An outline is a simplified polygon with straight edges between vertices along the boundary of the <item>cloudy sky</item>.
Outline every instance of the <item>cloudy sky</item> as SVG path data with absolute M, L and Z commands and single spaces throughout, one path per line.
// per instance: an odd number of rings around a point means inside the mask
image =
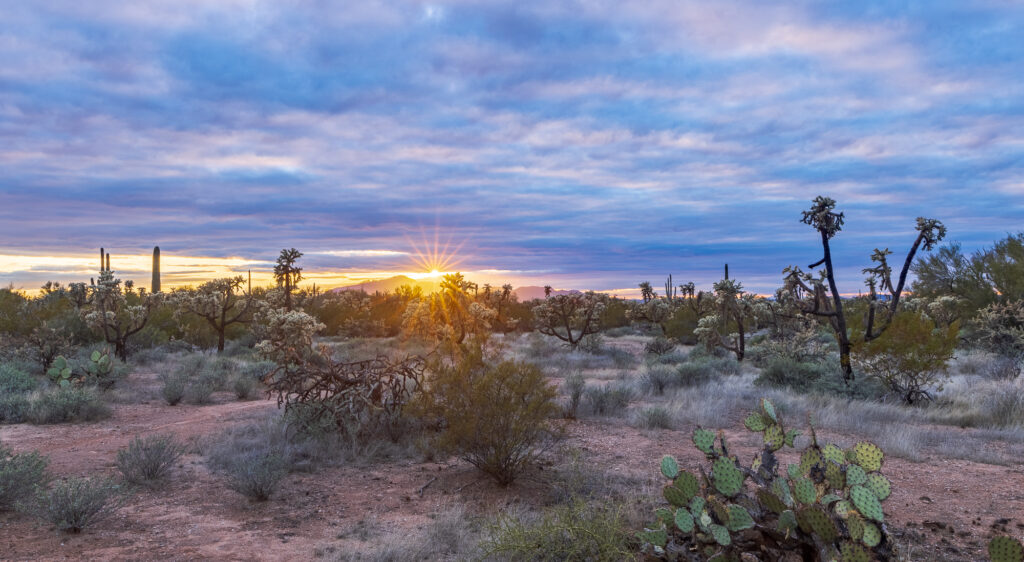
M 770 293 L 780 282 L 782 267 L 818 260 L 818 238 L 798 217 L 816 194 L 830 195 L 847 214 L 847 229 L 834 241 L 844 290 L 856 292 L 874 246 L 906 252 L 917 215 L 937 218 L 970 250 L 1022 228 L 1024 185 L 1024 7 L 1018 2 L 768 2 L 744 1 L 347 2 L 263 0 L 53 1 L 0 0 L 0 283 L 31 289 L 48 279 L 82 280 L 94 270 L 99 246 L 111 250 L 115 269 L 148 285 L 148 252 L 160 244 L 171 284 L 250 269 L 261 276 L 283 246 L 300 248 L 310 277 L 327 285 L 429 268 L 417 254 L 446 253 L 445 266 L 481 280 L 618 290 L 646 279 L 660 286 L 666 274 L 707 285 L 719 276 L 723 262 L 751 290 Z

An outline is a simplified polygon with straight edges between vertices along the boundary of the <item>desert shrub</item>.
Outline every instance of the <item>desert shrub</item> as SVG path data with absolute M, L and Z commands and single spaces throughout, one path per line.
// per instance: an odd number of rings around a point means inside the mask
M 674 368 L 668 365 L 653 364 L 646 367 L 641 375 L 641 383 L 646 390 L 651 393 L 659 396 L 664 394 L 666 388 L 679 383 L 678 372 Z
M 240 400 L 249 400 L 255 397 L 258 393 L 259 388 L 258 383 L 254 378 L 241 374 L 237 374 L 232 381 L 232 388 L 236 396 Z
M 670 340 L 662 336 L 658 336 L 644 345 L 644 353 L 659 356 L 675 351 L 676 344 Z
M 721 347 L 713 347 L 709 349 L 706 345 L 695 345 L 688 353 L 686 358 L 690 361 L 696 361 L 727 357 L 730 353 Z
M 676 560 L 675 554 L 697 552 L 702 560 L 740 560 L 755 552 L 758 559 L 781 560 L 788 556 L 804 560 L 856 560 L 893 560 L 892 541 L 886 530 L 882 502 L 891 495 L 891 482 L 880 472 L 885 458 L 881 448 L 870 442 L 860 442 L 846 450 L 818 440 L 812 430 L 810 443 L 800 454 L 799 461 L 782 469 L 777 454 L 784 447 L 794 448 L 799 431 L 787 428 L 773 404 L 762 398 L 760 407 L 745 418 L 744 424 L 749 431 L 760 434 L 762 446 L 749 468 L 728 451 L 724 434 L 697 427 L 691 441 L 708 460 L 697 475 L 680 468 L 675 458 L 666 455 L 661 462 L 661 472 L 667 482 L 661 493 L 669 505 L 656 508 L 654 520 L 638 536 L 644 543 L 645 555 L 653 559 Z
M 622 414 L 635 395 L 631 388 L 622 384 L 607 384 L 602 386 L 592 386 L 587 388 L 584 394 L 589 411 L 596 415 L 617 415 Z
M 742 374 L 742 366 L 735 358 L 727 356 L 727 357 L 716 358 L 707 360 L 709 367 L 715 372 L 720 375 L 729 376 L 736 376 Z
M 70 422 L 96 421 L 109 417 L 111 411 L 104 402 L 98 392 L 91 388 L 77 387 L 61 387 L 34 394 L 30 400 L 28 407 L 24 414 L 27 421 L 34 424 L 52 424 Z
M 585 380 L 581 373 L 576 372 L 566 377 L 564 384 L 564 388 L 569 397 L 569 401 L 565 409 L 564 416 L 569 419 L 576 419 L 579 406 L 586 387 Z
M 630 326 L 620 326 L 618 327 L 610 328 L 601 333 L 607 337 L 612 338 L 618 338 L 636 334 L 636 330 Z
M 15 454 L 11 449 L 0 443 L 0 511 L 8 510 L 14 508 L 17 502 L 24 498 L 29 496 L 39 487 L 45 485 L 49 478 L 47 471 L 48 459 L 37 452 Z
M 232 463 L 227 472 L 228 484 L 231 489 L 244 495 L 254 501 L 264 501 L 268 500 L 288 471 L 288 463 L 286 459 L 278 454 L 262 452 L 255 452 L 238 459 Z
M 271 361 L 259 361 L 255 362 L 248 362 L 241 364 L 238 368 L 238 376 L 245 376 L 254 380 L 260 380 L 276 368 L 276 364 Z
M 204 405 L 212 403 L 212 393 L 222 386 L 220 375 L 215 373 L 209 373 L 205 372 L 198 376 L 189 380 L 184 392 L 184 401 L 191 404 L 198 405 Z
M 36 389 L 38 385 L 38 380 L 27 371 L 21 370 L 16 364 L 6 363 L 0 363 L 0 394 L 25 393 L 30 392 Z
M 548 419 L 557 413 L 556 391 L 547 381 L 541 370 L 531 363 L 511 361 L 492 362 L 484 359 L 478 350 L 469 352 L 464 358 L 453 365 L 435 363 L 428 389 L 418 397 L 413 410 L 430 425 L 443 427 L 437 439 L 438 449 L 457 454 L 502 485 L 508 485 L 552 442 L 553 432 Z
M 172 406 L 179 404 L 184 397 L 188 384 L 188 376 L 180 372 L 173 372 L 175 373 L 163 374 L 159 377 L 162 382 L 161 391 L 161 395 L 168 404 Z
M 973 338 L 982 349 L 1019 361 L 1024 358 L 1024 300 L 1000 304 L 998 303 L 990 305 L 979 312 L 972 325 L 972 332 Z
M 60 532 L 77 533 L 111 515 L 123 504 L 124 498 L 122 490 L 114 483 L 108 480 L 81 478 L 69 478 L 56 482 L 50 490 L 38 493 L 35 501 L 27 508 L 31 513 L 55 526 Z
M 1001 428 L 1024 427 L 1024 388 L 1018 385 L 1014 386 L 1007 385 L 995 392 L 989 393 L 983 401 L 982 408 L 989 418 L 992 426 Z
M 1021 372 L 1021 364 L 1019 359 L 1001 355 L 996 355 L 984 364 L 979 374 L 985 378 L 992 380 L 1012 380 L 1017 378 Z
M 645 429 L 672 429 L 675 425 L 673 417 L 666 408 L 658 407 L 651 407 L 643 410 L 638 413 L 635 424 L 639 427 Z
M 762 368 L 760 373 L 755 380 L 755 384 L 776 387 L 785 387 L 800 391 L 805 391 L 811 388 L 819 379 L 828 375 L 826 366 L 817 362 L 806 362 L 797 360 L 791 357 L 781 356 L 776 356 L 767 360 Z
M 337 430 L 327 425 L 324 433 L 316 436 L 300 429 L 298 425 L 291 423 L 292 418 L 301 408 L 290 409 L 282 416 L 276 416 L 257 422 L 232 426 L 200 443 L 200 449 L 211 471 L 222 473 L 230 472 L 234 466 L 253 456 L 274 456 L 284 459 L 288 472 L 310 472 L 335 460 L 340 453 Z
M 630 559 L 634 556 L 630 549 L 631 541 L 624 518 L 617 506 L 588 504 L 582 500 L 576 500 L 564 505 L 554 506 L 534 517 L 524 515 L 502 514 L 489 530 L 488 536 L 481 545 L 486 559 L 544 561 L 586 560 L 605 561 Z
M 132 362 L 137 365 L 148 366 L 165 361 L 167 360 L 169 353 L 165 347 L 153 347 L 139 350 L 132 355 Z
M 653 364 L 674 365 L 681 364 L 687 360 L 687 354 L 679 351 L 671 351 L 660 355 L 651 355 L 645 358 L 645 362 L 649 365 Z
M 854 356 L 855 363 L 865 374 L 882 382 L 892 392 L 909 404 L 932 399 L 932 388 L 942 389 L 942 384 L 946 377 L 946 362 L 952 358 L 959 328 L 957 321 L 945 328 L 935 328 L 934 322 L 923 314 L 912 312 L 901 312 L 896 315 L 882 336 L 874 340 L 857 345 Z
M 702 360 L 694 361 L 692 360 L 681 364 L 676 367 L 676 381 L 677 386 L 690 387 L 702 385 L 716 378 L 717 374 L 713 368 L 710 361 Z
M 593 333 L 585 336 L 580 340 L 577 349 L 585 353 L 594 354 L 601 354 L 604 349 L 604 341 L 602 335 L 599 333 Z
M 116 465 L 126 481 L 135 484 L 153 484 L 165 478 L 174 464 L 181 457 L 185 450 L 184 446 L 176 442 L 171 435 L 154 435 L 145 438 L 137 437 L 131 441 L 128 447 L 122 449 L 117 452 Z
M 26 418 L 26 413 L 29 407 L 29 399 L 27 394 L 0 392 L 0 423 L 7 424 L 22 423 Z

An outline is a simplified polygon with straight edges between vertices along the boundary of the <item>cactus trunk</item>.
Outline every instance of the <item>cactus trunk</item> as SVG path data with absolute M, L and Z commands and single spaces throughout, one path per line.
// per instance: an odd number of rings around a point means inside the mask
M 152 282 L 151 293 L 157 293 L 161 292 L 160 265 L 160 250 L 159 246 L 155 246 L 153 250 L 152 275 Z

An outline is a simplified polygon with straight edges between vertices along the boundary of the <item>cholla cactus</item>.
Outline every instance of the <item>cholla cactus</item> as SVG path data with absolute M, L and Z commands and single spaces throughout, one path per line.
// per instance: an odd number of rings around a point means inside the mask
M 476 285 L 468 281 L 459 273 L 444 275 L 440 285 L 440 291 L 422 296 L 409 303 L 403 316 L 403 325 L 406 335 L 416 335 L 454 346 L 462 344 L 469 335 L 478 338 L 486 338 L 489 334 L 491 323 L 497 316 L 496 311 L 475 300 L 477 295 L 469 293 Z
M 218 352 L 224 351 L 226 329 L 233 324 L 250 322 L 257 302 L 250 293 L 241 292 L 245 280 L 241 275 L 231 278 L 217 279 L 204 283 L 195 289 L 181 289 L 173 291 L 171 299 L 175 305 L 175 319 L 180 320 L 186 314 L 193 314 L 202 318 L 218 333 Z
M 313 337 L 325 327 L 313 317 L 301 311 L 290 311 L 283 309 L 266 307 L 257 314 L 256 320 L 260 326 L 260 332 L 263 338 L 256 346 L 256 350 L 265 358 L 281 365 L 293 364 L 305 360 L 313 354 Z
M 128 284 L 122 289 L 121 280 L 115 278 L 111 270 L 103 270 L 100 274 L 97 282 L 89 287 L 92 309 L 84 313 L 83 317 L 87 324 L 100 333 L 108 343 L 114 346 L 116 356 L 122 360 L 127 360 L 128 339 L 146 326 L 151 312 L 160 301 L 159 295 L 148 294 L 143 290 L 135 293 Z
M 693 443 L 708 458 L 710 472 L 701 468 L 698 475 L 684 470 L 672 456 L 663 457 L 660 471 L 669 481 L 662 493 L 669 506 L 656 509 L 656 520 L 638 535 L 655 557 L 665 559 L 739 560 L 743 553 L 755 553 L 766 559 L 781 559 L 787 553 L 796 553 L 802 560 L 854 562 L 889 558 L 892 554 L 881 503 L 891 494 L 891 482 L 880 472 L 885 454 L 872 443 L 862 442 L 845 451 L 832 444 L 820 445 L 811 427 L 811 442 L 801 453 L 799 463 L 789 465 L 782 471 L 775 453 L 784 447 L 793 447 L 800 432 L 786 428 L 771 402 L 763 398 L 759 408 L 743 421 L 748 430 L 762 434 L 763 448 L 748 468 L 729 452 L 724 435 L 698 427 L 693 434 Z
M 607 295 L 589 291 L 585 293 L 574 293 L 551 296 L 533 308 L 533 315 L 537 325 L 538 332 L 556 337 L 575 350 L 584 337 L 599 331 L 601 317 L 608 299 Z
M 700 319 L 694 333 L 708 348 L 719 346 L 734 353 L 738 361 L 742 361 L 745 354 L 745 333 L 762 310 L 761 299 L 744 291 L 741 283 L 728 279 L 724 279 L 714 284 L 715 312 Z M 735 326 L 736 332 L 725 334 L 726 329 Z

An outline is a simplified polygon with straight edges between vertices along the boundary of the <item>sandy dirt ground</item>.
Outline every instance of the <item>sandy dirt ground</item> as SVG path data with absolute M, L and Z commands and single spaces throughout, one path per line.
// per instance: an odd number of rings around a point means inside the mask
M 25 514 L 0 513 L 0 560 L 197 560 L 303 560 L 356 547 L 357 530 L 368 525 L 399 533 L 422 528 L 439 509 L 458 501 L 481 513 L 543 496 L 543 478 L 524 478 L 508 489 L 499 489 L 478 475 L 468 464 L 452 459 L 441 462 L 397 461 L 368 467 L 340 466 L 288 477 L 270 502 L 252 503 L 227 488 L 221 476 L 210 473 L 199 455 L 188 453 L 176 467 L 167 485 L 157 490 L 141 489 L 113 516 L 77 535 L 63 534 Z M 935 458 L 921 464 L 888 457 L 882 471 L 893 481 L 893 496 L 884 503 L 891 533 L 914 560 L 983 560 L 984 545 L 994 529 L 1024 536 L 1024 466 L 1006 467 Z M 0 440 L 18 452 L 38 450 L 49 457 L 56 476 L 114 476 L 116 451 L 138 435 L 170 432 L 185 442 L 217 434 L 227 426 L 265 417 L 277 408 L 271 400 L 239 402 L 223 392 L 212 405 L 171 407 L 156 399 L 137 404 L 113 404 L 113 417 L 98 423 L 48 426 L 16 425 L 0 426 Z M 566 443 L 583 451 L 590 464 L 610 473 L 657 483 L 657 462 L 663 454 L 674 454 L 684 467 L 695 471 L 704 459 L 688 440 L 692 429 L 646 431 L 633 428 L 620 421 L 585 420 L 569 423 Z M 734 452 L 749 461 L 757 444 L 750 433 L 728 433 Z M 156 384 L 152 376 L 133 375 L 131 383 L 143 388 Z M 740 420 L 723 420 L 721 427 L 737 427 Z

